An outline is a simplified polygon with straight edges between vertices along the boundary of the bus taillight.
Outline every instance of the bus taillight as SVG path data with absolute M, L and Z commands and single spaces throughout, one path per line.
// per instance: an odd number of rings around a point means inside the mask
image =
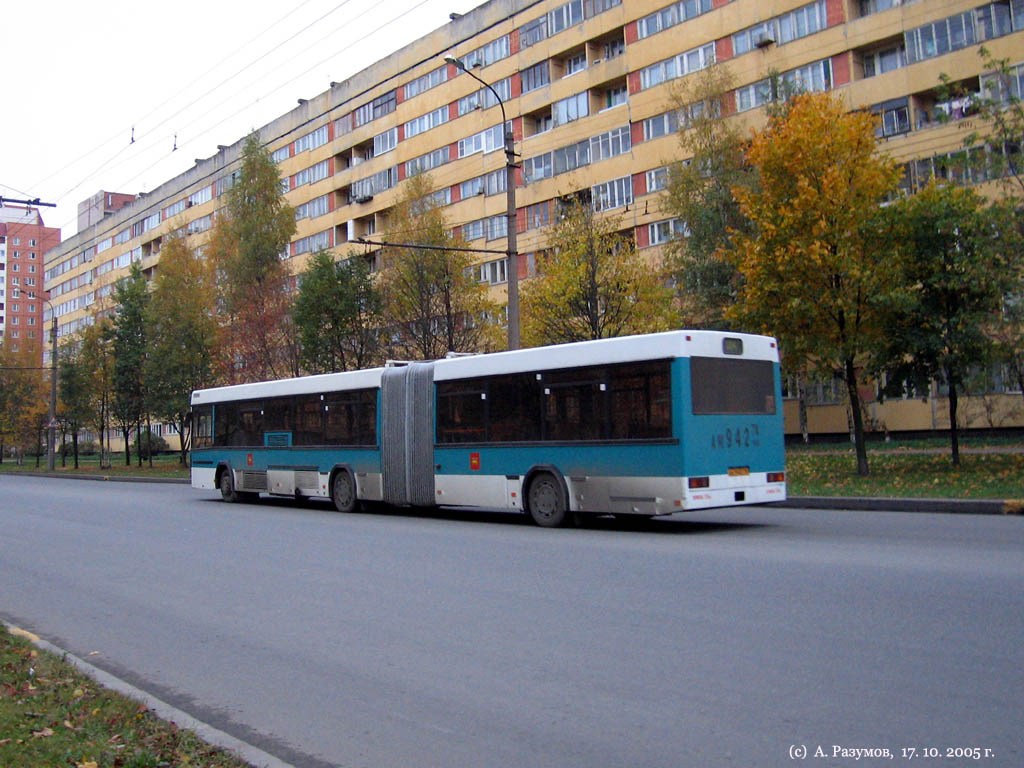
M 780 483 L 785 482 L 785 472 L 768 472 L 767 475 L 767 483 Z
M 692 477 L 688 479 L 688 487 L 691 489 L 708 488 L 710 484 L 710 478 L 705 476 L 706 477 Z

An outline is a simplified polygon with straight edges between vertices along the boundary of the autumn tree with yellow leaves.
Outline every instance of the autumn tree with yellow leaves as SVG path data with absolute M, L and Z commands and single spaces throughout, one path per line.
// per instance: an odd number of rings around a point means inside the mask
M 848 112 L 840 98 L 819 92 L 795 95 L 785 109 L 772 114 L 766 127 L 753 138 L 746 160 L 759 171 L 760 185 L 734 189 L 744 215 L 754 223 L 753 233 L 739 233 L 723 253 L 743 277 L 737 302 L 726 314 L 738 327 L 777 335 L 787 357 L 811 361 L 822 374 L 842 376 L 847 389 L 857 456 L 858 475 L 869 474 L 857 374 L 882 326 L 874 297 L 889 283 L 891 271 L 890 245 L 880 221 L 880 204 L 897 186 L 900 170 L 893 160 L 876 152 L 875 117 L 867 112 Z
M 558 221 L 548 231 L 549 252 L 537 258 L 538 276 L 524 286 L 522 299 L 523 337 L 525 346 L 572 342 L 667 330 L 678 326 L 679 316 L 673 305 L 672 291 L 663 282 L 658 265 L 650 263 L 638 253 L 632 236 L 620 232 L 621 222 L 615 216 L 597 217 L 590 203 L 575 200 L 565 204 Z

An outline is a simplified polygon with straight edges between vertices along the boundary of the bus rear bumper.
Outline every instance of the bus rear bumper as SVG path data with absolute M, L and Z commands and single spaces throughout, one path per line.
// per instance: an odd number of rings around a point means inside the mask
M 709 487 L 694 489 L 688 487 L 686 491 L 685 510 L 691 510 L 731 506 L 768 503 L 787 500 L 787 491 L 785 483 L 768 483 L 762 473 L 759 479 L 757 475 L 751 475 L 749 479 L 762 481 L 742 485 L 735 483 L 735 479 L 727 476 L 710 476 Z

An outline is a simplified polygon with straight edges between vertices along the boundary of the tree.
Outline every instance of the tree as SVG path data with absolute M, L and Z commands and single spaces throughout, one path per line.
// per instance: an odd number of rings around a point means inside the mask
M 919 389 L 937 378 L 947 386 L 949 395 L 952 464 L 960 465 L 956 418 L 959 395 L 964 391 L 971 367 L 987 361 L 992 344 L 986 332 L 988 324 L 999 315 L 1006 291 L 1011 287 L 1013 275 L 1006 262 L 1020 245 L 1005 205 L 988 205 L 975 191 L 954 185 L 940 186 L 933 182 L 924 190 L 899 202 L 890 209 L 894 215 L 899 276 L 884 297 L 888 312 L 883 359 L 891 361 L 887 368 L 890 380 L 897 389 L 909 384 Z
M 85 423 L 96 431 L 99 436 L 100 458 L 100 467 L 109 467 L 110 456 L 108 430 L 110 419 L 110 408 L 112 400 L 113 378 L 112 332 L 109 318 L 101 314 L 98 307 L 92 318 L 93 322 L 80 331 L 79 352 L 78 358 L 90 393 L 89 406 Z
M 387 247 L 383 252 L 382 289 L 386 317 L 390 324 L 391 342 L 395 355 L 415 359 L 436 359 L 450 352 L 478 352 L 495 348 L 498 342 L 492 318 L 498 314 L 498 306 L 487 297 L 487 288 L 469 274 L 473 259 L 469 253 L 450 249 L 464 246 L 463 242 L 452 237 L 439 204 L 432 196 L 434 190 L 428 174 L 418 174 L 405 182 L 403 194 L 387 220 L 391 233 L 387 239 L 412 245 Z
M 721 257 L 722 250 L 728 246 L 735 233 L 752 234 L 752 222 L 743 214 L 733 188 L 750 188 L 757 183 L 757 174 L 746 161 L 745 151 L 749 142 L 736 118 L 727 114 L 724 98 L 736 86 L 727 68 L 716 66 L 705 69 L 676 92 L 673 99 L 679 123 L 678 137 L 683 160 L 672 163 L 669 168 L 664 209 L 681 221 L 687 236 L 674 239 L 668 247 L 670 262 L 675 271 L 684 314 L 703 327 L 725 328 L 725 309 L 734 302 L 738 277 L 733 265 Z
M 890 283 L 891 261 L 887 256 L 888 241 L 878 233 L 879 203 L 896 187 L 899 170 L 891 159 L 875 154 L 874 116 L 863 112 L 846 112 L 841 101 L 828 94 L 806 93 L 793 96 L 788 109 L 770 115 L 768 125 L 754 137 L 746 159 L 759 171 L 759 189 L 734 188 L 743 213 L 755 223 L 754 235 L 739 233 L 722 252 L 744 277 L 737 304 L 726 313 L 737 325 L 778 335 L 786 354 L 812 361 L 820 372 L 843 377 L 848 393 L 859 474 L 867 475 L 868 469 L 857 372 L 881 327 L 872 299 Z
M 171 236 L 163 245 L 159 269 L 147 308 L 149 352 L 146 362 L 145 377 L 149 385 L 149 399 L 153 414 L 160 419 L 174 424 L 180 439 L 180 462 L 186 465 L 190 442 L 190 398 L 193 390 L 211 386 L 214 382 L 213 358 L 218 332 L 214 309 L 216 301 L 216 282 L 212 262 L 192 252 L 182 237 Z
M 329 251 L 319 251 L 312 257 L 302 278 L 293 308 L 294 325 L 300 342 L 300 360 L 309 372 L 320 373 L 364 368 L 379 359 L 382 316 L 380 293 L 374 284 L 367 262 L 356 253 L 337 263 Z
M 538 276 L 523 288 L 523 341 L 530 346 L 596 339 L 666 330 L 677 326 L 678 316 L 673 307 L 672 291 L 661 281 L 659 265 L 652 265 L 637 252 L 632 235 L 620 233 L 621 221 L 615 216 L 596 217 L 590 203 L 574 199 L 563 206 L 561 218 L 548 230 L 549 254 L 538 257 Z
M 66 423 L 72 437 L 73 464 L 76 470 L 79 466 L 79 432 L 89 419 L 92 394 L 89 387 L 88 371 L 84 363 L 79 344 L 64 344 L 60 351 L 58 367 L 59 412 Z
M 234 383 L 277 378 L 297 372 L 297 362 L 292 356 L 291 301 L 289 293 L 290 274 L 281 259 L 296 229 L 294 209 L 286 203 L 281 192 L 280 175 L 269 153 L 254 132 L 245 141 L 238 180 L 228 193 L 226 206 L 217 213 L 207 247 L 220 273 L 221 298 L 225 324 L 224 349 L 228 358 L 225 367 L 226 378 Z
M 49 388 L 40 366 L 39 345 L 16 344 L 9 338 L 1 338 L 0 343 L 0 435 L 18 450 L 20 464 L 26 448 L 33 447 L 38 458 L 40 444 L 38 427 L 48 421 Z
M 972 111 L 982 127 L 967 134 L 962 141 L 965 149 L 985 164 L 985 175 L 990 178 L 999 178 L 1005 180 L 1006 194 L 1020 199 L 1024 192 L 1024 161 L 1021 157 L 1020 148 L 1024 142 L 1024 107 L 1017 83 L 1018 76 L 1009 59 L 997 59 L 983 46 L 977 51 L 988 73 L 981 76 L 981 89 L 977 92 L 969 92 L 945 73 L 939 76 L 942 84 L 938 89 L 939 100 L 946 101 L 957 98 L 968 100 Z M 983 150 L 987 145 L 989 152 L 971 153 L 972 148 Z
M 130 465 L 130 448 L 131 432 L 140 428 L 147 406 L 145 372 L 147 350 L 146 315 L 149 297 L 146 278 L 136 261 L 131 267 L 130 274 L 116 284 L 112 295 L 117 308 L 115 317 L 110 330 L 111 349 L 113 357 L 113 369 L 112 373 L 113 393 L 112 412 L 122 433 L 125 444 L 125 464 Z

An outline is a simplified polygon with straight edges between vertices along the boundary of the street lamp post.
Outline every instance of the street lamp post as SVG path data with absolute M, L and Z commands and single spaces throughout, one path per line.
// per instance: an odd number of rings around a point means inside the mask
M 504 102 L 493 87 L 474 73 L 460 60 L 448 54 L 444 60 L 466 73 L 486 87 L 495 97 L 501 110 L 506 164 L 507 251 L 508 261 L 507 275 L 508 297 L 508 346 L 511 351 L 520 348 L 520 327 L 518 277 L 518 262 L 515 197 L 515 165 L 514 134 L 507 120 Z

